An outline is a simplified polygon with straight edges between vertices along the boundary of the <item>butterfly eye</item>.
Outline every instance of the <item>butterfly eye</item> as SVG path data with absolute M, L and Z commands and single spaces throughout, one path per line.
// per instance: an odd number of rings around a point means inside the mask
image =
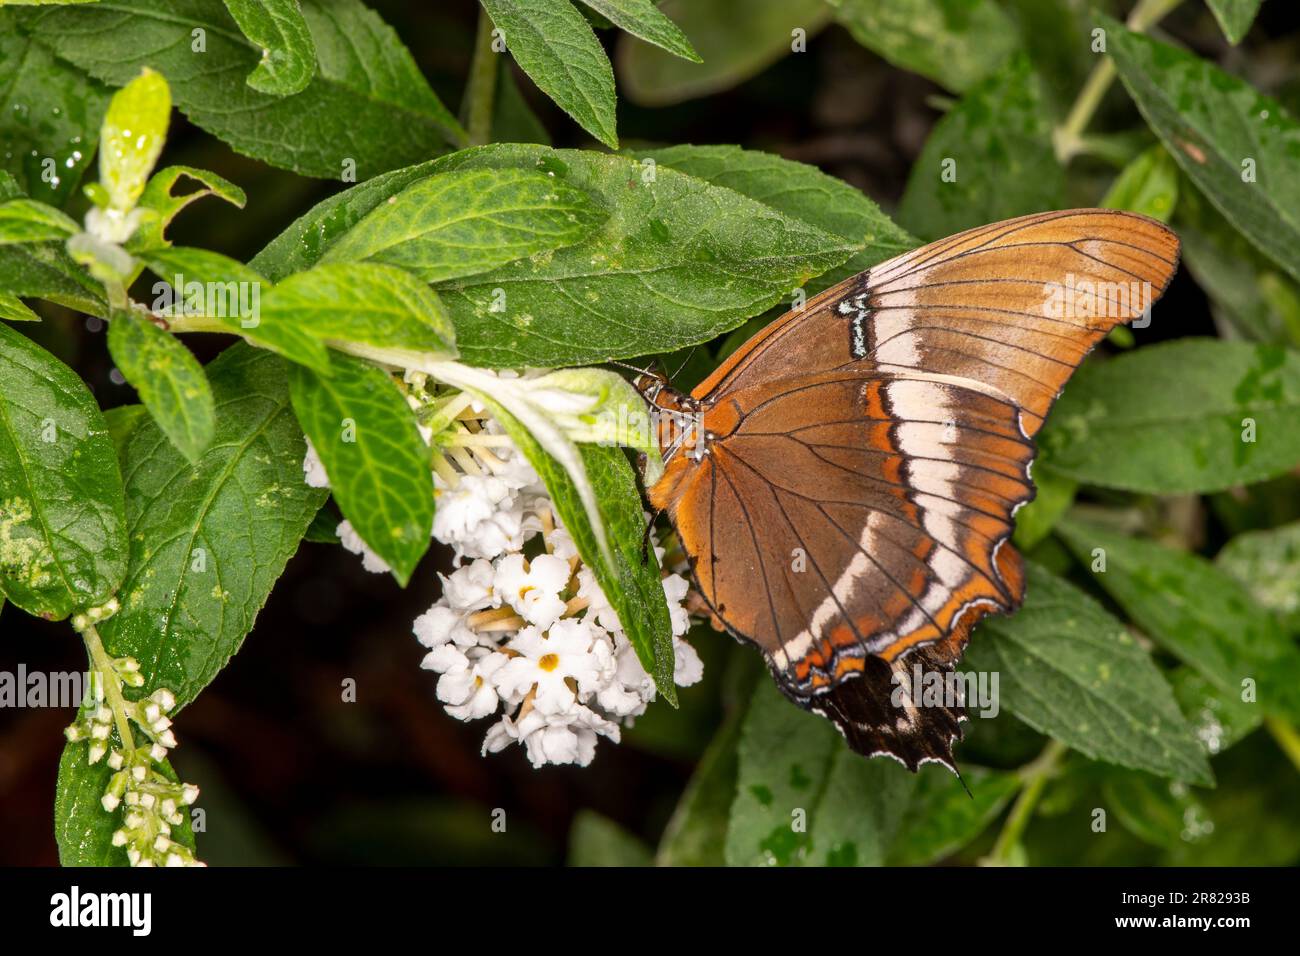
M 633 382 L 634 386 L 649 402 L 653 403 L 658 393 L 667 383 L 663 377 L 653 372 L 643 371 L 637 375 Z

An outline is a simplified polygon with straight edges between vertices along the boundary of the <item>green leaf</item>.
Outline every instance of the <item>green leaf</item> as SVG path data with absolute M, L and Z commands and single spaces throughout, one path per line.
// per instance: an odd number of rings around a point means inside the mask
M 99 167 L 99 183 L 106 189 L 110 208 L 125 212 L 134 208 L 143 191 L 156 163 L 166 139 L 172 102 L 168 84 L 161 74 L 146 67 L 112 97 L 100 132 Z
M 262 319 L 270 324 L 296 325 L 327 344 L 386 351 L 390 353 L 420 353 L 424 358 L 455 357 L 455 333 L 441 300 L 430 288 L 408 272 L 394 266 L 366 263 L 327 263 L 284 279 L 265 296 L 261 304 Z
M 328 248 L 372 210 L 404 189 L 437 171 L 439 163 L 435 160 L 385 173 L 353 186 L 318 203 L 269 243 L 249 262 L 249 266 L 275 282 L 293 273 L 303 271 L 317 263 Z
M 121 474 L 104 419 L 88 389 L 73 371 L 18 332 L 0 324 L 0 588 L 11 602 L 29 613 L 60 620 L 77 609 L 100 605 L 115 593 L 126 572 L 126 528 Z
M 1209 821 L 1205 807 L 1183 784 L 1160 779 L 1147 774 L 1126 772 L 1109 774 L 1104 780 L 1102 791 L 1108 808 L 1128 831 L 1145 842 L 1164 847 L 1174 847 L 1186 842 L 1194 842 L 1209 830 L 1203 828 Z
M 570 830 L 569 839 L 568 865 L 580 867 L 644 867 L 652 864 L 652 853 L 645 843 L 618 824 L 595 812 L 583 809 L 575 817 Z
M 265 600 L 325 498 L 325 490 L 307 487 L 301 475 L 305 444 L 290 405 L 284 362 L 268 353 L 236 343 L 206 368 L 217 408 L 215 439 L 198 464 L 191 467 L 152 421 L 138 425 L 127 437 L 124 450 L 130 557 L 127 578 L 120 591 L 122 610 L 99 627 L 104 644 L 111 656 L 134 656 L 146 681 L 140 693 L 147 694 L 161 686 L 171 689 L 182 707 L 213 679 L 241 644 Z
M 590 235 L 606 216 L 586 194 L 541 171 L 518 169 L 476 169 L 440 174 L 421 180 L 379 205 L 331 245 L 321 261 L 331 262 L 368 260 L 403 267 L 429 283 L 479 274 L 510 262 L 575 244 Z
M 277 96 L 289 96 L 303 91 L 311 81 L 316 71 L 316 50 L 310 31 L 296 0 L 225 0 L 225 5 L 244 35 L 255 45 L 262 48 L 262 57 L 246 81 L 254 90 Z
M 763 152 L 731 146 L 686 146 L 631 152 L 638 159 L 652 158 L 659 164 L 741 194 L 796 219 L 864 247 L 842 265 L 814 279 L 806 289 L 812 294 L 917 246 L 922 243 L 894 224 L 872 200 L 850 185 L 813 167 Z
M 1238 582 L 1203 558 L 1115 532 L 1099 524 L 1071 518 L 1058 525 L 1058 532 L 1081 562 L 1092 568 L 1098 547 L 1104 551 L 1104 573 L 1094 572 L 1094 579 L 1154 641 L 1197 670 L 1222 691 L 1246 699 L 1246 688 L 1256 686 L 1258 705 L 1265 713 L 1300 718 L 1300 652 L 1270 613 Z
M 119 462 L 123 459 L 127 441 L 133 431 L 143 423 L 150 420 L 147 409 L 141 404 L 132 404 L 108 409 L 103 412 L 108 431 L 118 455 Z
M 1022 782 L 1016 773 L 973 767 L 963 768 L 962 774 L 970 794 L 946 768 L 929 764 L 909 780 L 912 785 L 904 803 L 905 811 L 885 861 L 890 866 L 926 865 L 941 860 L 967 845 L 993 821 L 1019 789 Z
M 124 867 L 129 865 L 125 847 L 112 846 L 112 834 L 121 827 L 125 807 L 111 813 L 106 811 L 100 801 L 114 772 L 103 759 L 93 766 L 87 763 L 88 745 L 86 741 L 66 743 L 59 763 L 54 809 L 56 841 L 58 845 L 60 862 L 63 866 Z M 172 830 L 171 839 L 194 850 L 195 842 L 188 813 L 183 813 L 184 822 Z M 180 779 L 165 759 L 160 765 L 163 773 L 176 782 Z
M 1224 34 L 1231 44 L 1236 45 L 1244 38 L 1258 13 L 1263 0 L 1206 0 L 1223 30 Z
M 1279 527 L 1243 533 L 1229 540 L 1215 557 L 1215 565 L 1247 589 L 1258 605 L 1276 613 L 1289 633 L 1300 634 L 1300 521 Z
M 610 214 L 606 224 L 586 241 L 554 253 L 543 262 L 520 261 L 487 274 L 443 284 L 438 288 L 454 317 L 461 354 L 468 363 L 501 367 L 574 365 L 638 356 L 703 342 L 776 304 L 811 278 L 845 261 L 858 247 L 736 193 L 669 169 L 655 169 L 653 182 L 642 181 L 647 168 L 631 159 L 528 145 L 501 144 L 465 151 L 358 185 L 315 206 L 253 258 L 251 265 L 274 279 L 309 267 L 366 214 L 417 180 L 448 169 L 540 169 L 586 193 Z
M 946 857 L 972 841 L 996 817 L 1021 784 L 1015 774 L 968 767 L 962 770 L 970 794 L 948 769 L 928 764 L 913 775 L 889 759 L 866 759 L 838 741 L 822 795 L 813 812 L 809 863 L 825 866 L 927 865 Z
M 743 711 L 729 715 L 701 757 L 665 829 L 656 854 L 656 864 L 662 866 L 725 866 L 724 848 L 731 806 L 736 789 L 738 766 L 737 748 L 743 716 Z
M 826 719 L 796 707 L 779 692 L 772 680 L 760 680 L 745 718 L 738 747 L 738 779 L 726 841 L 725 858 L 728 865 L 788 865 L 805 863 L 810 852 L 811 828 L 816 825 L 815 803 L 831 768 L 839 744 L 836 732 Z M 803 810 L 806 825 L 798 831 L 792 827 L 796 810 Z
M 609 554 L 600 547 L 600 536 L 592 523 L 574 479 L 513 415 L 487 394 L 477 393 L 542 479 L 562 523 L 616 613 L 643 667 L 655 680 L 658 693 L 675 706 L 674 657 L 671 623 L 658 563 L 652 549 L 642 550 L 645 527 L 643 505 L 635 476 L 622 448 L 588 444 L 577 446 L 604 525 Z
M 1179 192 L 1179 173 L 1176 163 L 1164 148 L 1157 145 L 1145 151 L 1125 167 L 1112 185 L 1100 205 L 1104 208 L 1127 210 L 1168 222 L 1177 203 Z
M 868 759 L 850 750 L 828 721 L 796 707 L 768 680 L 760 680 L 741 731 L 738 780 L 726 845 L 728 865 L 800 865 L 845 866 L 930 863 L 955 851 L 978 835 L 1020 785 L 1014 775 L 971 768 L 964 771 L 973 801 L 948 769 L 928 765 L 915 775 L 888 759 Z
M 1049 535 L 1057 522 L 1074 502 L 1078 482 L 1055 472 L 1039 463 L 1035 463 L 1033 470 L 1035 497 L 1015 514 L 1014 543 L 1027 552 Z
M 1177 211 L 1175 227 L 1182 241 L 1183 260 L 1195 280 L 1210 297 L 1215 318 L 1243 338 L 1253 341 L 1300 346 L 1300 287 L 1283 269 L 1262 253 L 1224 218 L 1194 186 L 1184 182 Z
M 1058 577 L 1032 563 L 1028 565 L 1026 602 L 1012 618 L 989 618 L 977 629 L 967 654 L 967 665 L 976 670 L 999 674 L 1001 705 L 1033 728 L 1056 739 L 1088 757 L 1193 783 L 1210 784 L 1213 779 L 1205 756 L 1174 701 L 1171 690 L 1149 656 L 1122 624 L 1088 596 Z
M 1019 44 L 1015 24 L 993 0 L 894 0 L 884 3 L 874 0 L 828 0 L 838 20 L 860 43 L 897 67 L 926 76 L 953 91 L 964 92 L 994 71 Z
M 619 28 L 678 57 L 697 63 L 702 62 L 699 55 L 677 25 L 657 8 L 652 0 L 581 0 L 589 7 L 602 15 Z
M 611 148 L 617 148 L 615 87 L 612 66 L 586 19 L 566 0 L 480 0 L 496 26 L 504 35 L 504 42 L 516 61 L 541 90 L 591 134 Z
M 30 197 L 61 207 L 72 195 L 93 158 L 101 122 L 109 100 L 109 90 L 71 66 L 60 61 L 34 39 L 23 34 L 17 27 L 18 15 L 0 9 L 0 75 L 5 78 L 0 87 L 0 141 L 6 145 L 0 153 L 0 169 L 13 174 Z
M 1216 761 L 1220 785 L 1213 791 L 1198 795 L 1206 806 L 1210 819 L 1218 825 L 1208 837 L 1191 844 L 1183 843 L 1167 852 L 1166 861 L 1169 865 L 1202 867 L 1293 866 L 1300 857 L 1300 821 L 1293 809 L 1300 804 L 1300 775 L 1281 763 L 1277 749 L 1261 736 L 1233 749 Z
M 242 209 L 247 201 L 242 189 L 214 173 L 188 166 L 168 166 L 156 173 L 147 184 L 138 205 L 151 213 L 141 224 L 126 245 L 127 250 L 137 255 L 146 254 L 154 249 L 170 247 L 171 243 L 164 237 L 165 230 L 178 213 L 190 204 L 208 195 L 219 197 Z M 183 176 L 202 185 L 198 188 L 177 196 L 172 191 Z
M 5 292 L 0 292 L 0 319 L 11 321 L 40 321 L 40 317 L 26 305 L 22 301 L 19 297 Z
M 1054 116 L 1063 117 L 1075 100 L 1096 60 L 1089 44 L 1079 42 L 1081 36 L 1090 34 L 1092 24 L 1088 6 L 1072 0 L 1003 0 L 1002 5 L 1018 27 L 1019 43 L 1029 57 L 1043 84 L 1045 97 Z
M 304 534 L 304 540 L 315 543 L 330 544 L 340 544 L 340 538 L 337 532 L 337 527 L 340 522 L 339 516 L 327 501 L 319 510 Z
M 109 352 L 121 373 L 137 391 L 149 413 L 169 439 L 191 464 L 197 463 L 212 440 L 215 426 L 215 412 L 212 395 L 202 367 L 190 351 L 169 333 L 132 310 L 115 310 L 107 333 Z
M 0 245 L 63 240 L 80 231 L 80 225 L 57 209 L 39 201 L 16 197 L 0 204 Z
M 385 561 L 403 587 L 430 544 L 434 511 L 433 485 L 429 453 L 406 399 L 389 374 L 372 365 L 335 353 L 329 378 L 299 366 L 289 366 L 289 387 L 295 413 L 323 463 L 335 501 L 362 539 Z
M 339 179 L 351 159 L 358 180 L 435 155 L 465 136 L 459 125 L 431 90 L 407 49 L 389 26 L 357 0 L 303 0 L 301 6 L 318 53 L 319 67 L 309 86 L 292 98 L 255 91 L 245 80 L 261 61 L 261 49 L 242 35 L 220 0 L 117 0 L 113 3 L 42 12 L 21 22 L 55 54 L 111 85 L 124 84 L 147 64 L 167 76 L 178 108 L 195 124 L 230 144 L 236 151 L 301 174 Z M 195 51 L 195 29 L 203 30 L 203 52 Z
M 272 317 L 269 321 L 261 309 L 261 293 L 267 283 L 257 272 L 237 261 L 205 249 L 178 247 L 155 248 L 148 253 L 148 267 L 165 282 L 153 286 L 153 293 L 165 301 L 169 298 L 186 316 L 203 316 L 215 319 L 233 333 L 245 336 L 251 342 L 325 374 L 330 370 L 328 351 L 315 335 L 291 317 Z M 172 284 L 172 293 L 166 291 L 166 284 Z
M 609 211 L 609 221 L 588 240 L 557 251 L 543 262 L 521 261 L 469 279 L 444 283 L 438 288 L 455 320 L 458 344 L 467 363 L 500 367 L 577 365 L 638 356 L 703 342 L 774 305 L 812 277 L 845 261 L 859 247 L 738 194 L 670 169 L 654 169 L 652 177 L 643 165 L 625 157 L 520 145 L 501 145 L 458 153 L 439 162 L 439 168 L 542 168 L 586 193 Z
M 66 251 L 62 242 L 48 242 L 40 244 L 0 247 L 0 288 L 10 295 L 45 299 L 75 310 L 102 317 L 108 316 L 108 308 L 101 285 L 90 278 L 88 274 L 73 261 Z
M 1263 710 L 1254 703 L 1243 701 L 1239 691 L 1225 692 L 1190 666 L 1179 666 L 1170 675 L 1170 682 L 1179 705 L 1207 754 L 1213 756 L 1229 748 L 1258 728 L 1263 721 Z
M 1300 149 L 1300 127 L 1277 102 L 1198 56 L 1123 29 L 1116 21 L 1102 17 L 1110 39 L 1110 51 L 1122 79 L 1146 120 L 1191 180 L 1238 230 L 1294 277 L 1300 279 L 1300 180 L 1296 175 L 1295 153 Z
M 1006 66 L 971 89 L 955 107 L 935 125 L 909 177 L 898 213 L 899 224 L 925 239 L 937 239 L 979 225 L 1034 212 L 1060 208 L 1064 203 L 1064 176 L 1051 141 L 1052 125 L 1042 105 L 1039 81 L 1024 56 L 1017 56 Z
M 550 146 L 552 141 L 547 130 L 519 89 L 512 66 L 508 59 L 502 58 L 498 79 L 497 95 L 492 128 L 492 142 L 531 143 Z
M 66 249 L 66 240 L 53 240 L 40 243 L 0 245 L 0 294 L 6 318 L 19 321 L 30 321 L 37 317 L 19 301 L 20 297 L 41 297 L 100 316 L 107 315 L 107 304 L 103 295 L 103 288 L 72 260 Z M 0 203 L 24 198 L 23 190 L 13 176 L 0 168 Z
M 66 239 L 61 239 L 44 242 L 0 245 L 0 288 L 4 295 L 15 297 L 38 297 L 97 316 L 106 317 L 108 313 L 103 287 L 72 259 L 66 248 Z M 23 195 L 14 178 L 0 169 L 0 201 L 14 201 Z
M 698 50 L 701 62 L 689 62 L 654 45 L 629 37 L 620 37 L 617 60 L 621 89 L 633 102 L 648 106 L 664 106 L 725 90 L 743 82 L 791 52 L 799 29 L 804 31 L 804 40 L 813 37 L 830 18 L 830 10 L 822 0 L 665 0 L 658 8 L 681 28 Z
M 1188 338 L 1138 349 L 1103 363 L 1087 363 L 1076 375 L 1054 409 L 1040 439 L 1044 462 L 1056 471 L 1081 482 L 1133 491 L 1165 494 L 1215 491 L 1280 475 L 1300 463 L 1300 431 L 1293 426 L 1300 407 L 1300 355 L 1277 347 L 1208 339 Z

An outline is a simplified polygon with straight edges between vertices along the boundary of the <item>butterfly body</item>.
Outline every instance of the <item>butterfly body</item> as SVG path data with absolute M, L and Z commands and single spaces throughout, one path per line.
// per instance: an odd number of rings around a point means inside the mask
M 1144 312 L 1167 284 L 1177 261 L 1178 241 L 1163 225 L 1142 217 L 1105 210 L 1073 210 L 992 224 L 909 252 L 830 288 L 761 330 L 688 396 L 650 376 L 637 384 L 658 415 L 666 471 L 648 493 L 652 504 L 669 515 L 691 563 L 697 589 L 716 617 L 734 636 L 759 646 L 779 687 L 796 703 L 831 719 L 857 751 L 894 756 L 913 769 L 930 759 L 952 766 L 951 743 L 959 734 L 961 705 L 926 706 L 909 691 L 911 671 L 950 673 L 976 622 L 987 613 L 1012 613 L 1023 598 L 1022 562 L 1010 542 L 1015 512 L 1035 494 L 1030 475 L 1036 434 L 1070 373 L 1107 330 Z

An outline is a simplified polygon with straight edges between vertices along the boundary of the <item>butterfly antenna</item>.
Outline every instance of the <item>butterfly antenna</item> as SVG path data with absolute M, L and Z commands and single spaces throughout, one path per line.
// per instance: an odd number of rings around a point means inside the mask
M 646 375 L 650 374 L 649 369 L 644 369 L 634 365 L 616 360 L 610 359 L 605 363 L 630 371 L 634 372 L 640 375 Z
M 671 381 L 677 378 L 685 368 L 699 347 L 697 344 L 691 348 L 684 359 L 669 379 Z

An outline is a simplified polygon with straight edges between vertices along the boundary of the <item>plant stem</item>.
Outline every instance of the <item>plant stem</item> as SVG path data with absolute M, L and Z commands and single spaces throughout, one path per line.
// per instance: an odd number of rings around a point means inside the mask
M 136 749 L 126 711 L 126 702 L 122 694 L 120 678 L 105 650 L 94 624 L 88 624 L 81 633 L 89 654 L 92 666 L 100 675 L 105 694 L 114 715 L 115 724 L 124 749 L 129 752 Z
M 209 316 L 177 314 L 173 316 L 163 315 L 162 317 L 167 323 L 168 330 L 174 333 L 207 332 L 234 334 L 240 334 L 235 330 L 228 326 L 220 320 Z
M 1084 143 L 1083 134 L 1118 73 L 1113 60 L 1107 55 L 1090 73 L 1064 122 L 1055 131 L 1053 138 L 1058 159 L 1064 164 L 1083 150 Z M 1128 28 L 1136 32 L 1144 32 L 1181 4 L 1184 0 L 1139 0 L 1126 21 Z
M 480 7 L 475 47 L 461 113 L 461 119 L 468 132 L 468 146 L 483 145 L 491 141 L 491 131 L 499 66 L 498 57 L 492 47 L 493 24 L 486 11 Z
M 1019 841 L 1030 820 L 1048 781 L 1057 769 L 1061 760 L 1068 751 L 1068 747 L 1059 741 L 1052 740 L 1035 760 L 1021 768 L 1022 789 L 989 855 L 981 862 L 985 865 L 1002 866 L 1008 865 L 1012 851 Z
M 1275 717 L 1266 717 L 1264 723 L 1269 732 L 1296 768 L 1300 771 L 1300 734 L 1290 723 Z

